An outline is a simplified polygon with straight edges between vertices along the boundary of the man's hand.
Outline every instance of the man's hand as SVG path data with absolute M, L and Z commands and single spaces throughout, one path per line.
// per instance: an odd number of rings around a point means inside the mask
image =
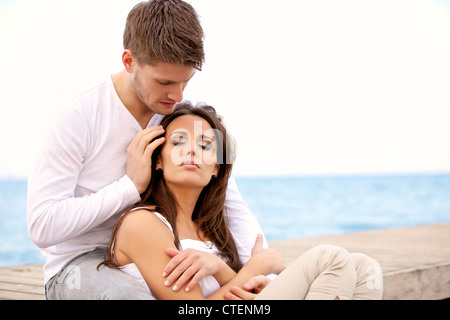
M 235 287 L 235 286 L 230 288 L 230 292 L 225 294 L 224 297 L 227 300 L 253 300 L 257 294 L 261 292 L 270 282 L 270 279 L 263 275 L 259 275 L 251 278 L 244 284 L 243 288 Z
M 265 268 L 265 272 L 259 272 L 257 273 L 267 274 L 271 273 L 278 274 L 282 272 L 286 267 L 286 263 L 284 257 L 275 249 L 267 248 L 263 248 L 263 238 L 262 234 L 258 234 L 255 243 L 254 247 L 253 247 L 250 260 L 256 259 L 259 265 L 263 266 Z
M 127 149 L 127 169 L 126 173 L 127 175 L 135 185 L 139 193 L 142 194 L 147 188 L 151 179 L 151 174 L 152 162 L 151 158 L 154 151 L 157 147 L 164 143 L 165 139 L 164 137 L 154 140 L 157 137 L 164 133 L 162 126 L 153 126 L 137 133 L 130 144 Z

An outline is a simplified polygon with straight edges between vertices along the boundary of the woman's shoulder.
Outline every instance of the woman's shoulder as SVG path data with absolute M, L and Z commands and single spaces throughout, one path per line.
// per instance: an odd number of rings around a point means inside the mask
M 133 258 L 140 254 L 140 252 L 160 249 L 158 245 L 169 246 L 174 242 L 175 238 L 169 223 L 167 226 L 159 216 L 162 216 L 149 207 L 140 207 L 129 211 L 122 216 L 117 235 L 113 249 L 116 263 L 120 266 L 124 266 L 133 262 Z
M 169 232 L 173 237 L 173 231 L 172 227 L 168 221 L 159 213 L 155 211 L 155 208 L 149 207 L 136 207 L 129 212 L 123 220 L 120 229 L 128 234 L 146 234 L 154 232 L 158 234 L 161 233 L 165 233 Z

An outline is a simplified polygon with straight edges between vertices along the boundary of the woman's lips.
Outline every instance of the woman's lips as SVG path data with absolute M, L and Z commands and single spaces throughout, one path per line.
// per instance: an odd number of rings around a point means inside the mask
M 193 169 L 198 169 L 199 167 L 199 165 L 193 161 L 185 161 L 181 163 L 181 167 L 182 166 L 186 168 Z

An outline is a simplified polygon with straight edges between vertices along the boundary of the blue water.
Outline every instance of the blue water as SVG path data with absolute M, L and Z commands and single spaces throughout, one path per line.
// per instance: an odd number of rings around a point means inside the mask
M 429 224 L 450 221 L 450 174 L 446 175 L 353 176 L 331 177 L 237 177 L 237 181 L 242 195 L 258 219 L 268 240 L 274 240 L 329 235 L 368 230 Z M 45 262 L 40 252 L 29 239 L 26 228 L 26 180 L 0 180 L 0 266 Z
M 242 178 L 238 179 L 239 188 L 244 198 L 258 219 L 267 238 L 271 240 L 330 235 L 359 231 L 429 224 L 450 221 L 450 175 L 418 175 L 414 176 L 371 176 L 327 177 L 294 177 L 257 179 L 251 178 Z

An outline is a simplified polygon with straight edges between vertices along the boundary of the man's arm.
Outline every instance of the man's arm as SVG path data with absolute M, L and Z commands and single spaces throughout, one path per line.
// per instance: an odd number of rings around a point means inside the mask
M 244 264 L 250 259 L 255 240 L 258 234 L 263 234 L 262 230 L 255 216 L 251 211 L 241 195 L 234 177 L 231 177 L 228 184 L 225 206 L 225 212 L 229 229 L 232 234 L 237 247 L 240 258 L 242 264 Z M 265 237 L 263 236 L 264 241 L 263 245 L 264 249 L 268 247 Z
M 79 179 L 79 175 L 85 164 L 84 158 L 93 142 L 92 132 L 89 122 L 78 109 L 74 109 L 63 118 L 55 129 L 51 131 L 49 139 L 39 160 L 35 172 L 28 180 L 27 222 L 30 238 L 39 247 L 46 247 L 55 245 L 84 233 L 88 230 L 97 226 L 115 214 L 125 210 L 140 199 L 137 190 L 133 183 L 126 175 L 94 193 L 81 197 L 74 194 Z

